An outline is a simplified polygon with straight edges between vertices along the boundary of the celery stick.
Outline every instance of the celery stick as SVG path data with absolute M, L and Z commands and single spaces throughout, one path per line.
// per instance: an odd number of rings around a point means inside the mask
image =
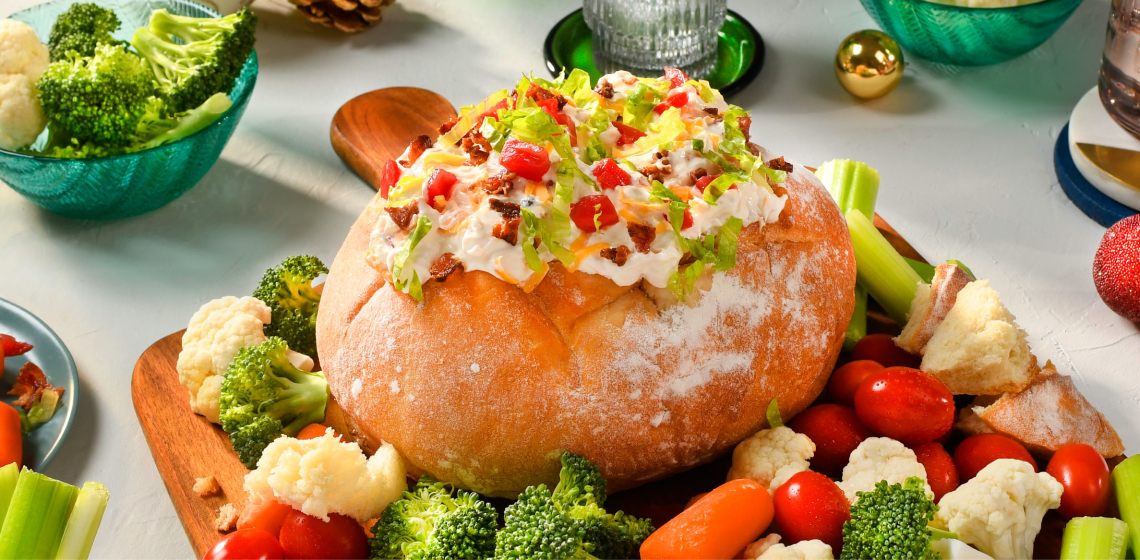
M 873 219 L 874 211 L 879 185 L 879 173 L 866 163 L 843 159 L 825 161 L 814 172 L 827 189 L 843 213 L 853 209 L 859 211 L 869 219 Z M 855 306 L 845 334 L 844 348 L 850 350 L 866 333 L 867 290 L 861 285 L 857 285 L 855 291 Z
M 975 280 L 977 278 L 974 274 L 964 263 L 956 259 L 952 259 L 945 262 L 948 264 L 954 264 L 969 276 L 971 280 Z
M 1060 560 L 1083 560 L 1088 559 L 1111 560 L 1124 560 L 1128 538 L 1128 525 L 1119 519 L 1100 517 L 1077 517 L 1069 521 L 1064 530 L 1060 555 Z
M 844 159 L 824 161 L 817 169 L 815 173 L 837 203 L 843 214 L 852 209 L 856 209 L 872 220 L 878 192 L 880 178 L 878 172 L 866 163 Z
M 906 257 L 902 257 L 907 263 L 919 276 L 924 283 L 931 283 L 935 274 L 935 267 L 927 263 Z
M 855 345 L 860 340 L 867 334 L 867 291 L 862 285 L 857 283 L 855 287 L 855 304 L 852 316 L 847 327 L 843 346 L 844 350 L 850 351 Z
M 1118 505 L 1122 520 L 1127 523 L 1130 535 L 1131 546 L 1134 556 L 1140 556 L 1140 455 L 1133 455 L 1116 466 L 1112 473 Z
M 67 520 L 78 494 L 76 487 L 60 482 L 25 468 L 20 474 L 0 534 L 0 558 L 54 558 Z
M 857 210 L 850 210 L 845 214 L 856 258 L 858 279 L 866 287 L 868 292 L 884 309 L 891 317 L 901 324 L 905 324 L 908 312 L 918 284 L 921 280 L 920 276 L 914 271 L 874 226 L 870 219 Z
M 70 559 L 87 560 L 109 499 L 109 493 L 104 485 L 94 482 L 86 482 L 80 490 L 70 517 L 65 528 L 56 558 L 62 560 Z
M 10 463 L 0 469 L 0 529 L 2 529 L 5 516 L 19 477 L 19 468 L 16 463 Z

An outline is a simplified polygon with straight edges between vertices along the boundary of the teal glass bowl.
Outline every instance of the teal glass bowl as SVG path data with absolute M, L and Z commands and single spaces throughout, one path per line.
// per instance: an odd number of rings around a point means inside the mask
M 898 41 L 904 49 L 922 58 L 940 63 L 969 66 L 987 65 L 1002 62 L 1019 56 L 1037 47 L 1051 37 L 1076 9 L 1082 0 L 1046 0 L 1037 3 L 1003 8 L 968 8 L 935 3 L 924 0 L 861 0 L 864 7 L 886 32 Z
M 161 207 L 176 199 L 195 185 L 214 164 L 234 131 L 248 103 L 256 81 L 258 66 L 256 54 L 252 52 L 230 94 L 233 106 L 215 122 L 194 134 L 175 142 L 139 152 L 99 158 L 75 159 L 49 158 L 19 153 L 0 149 L 0 180 L 37 205 L 51 212 L 72 218 L 95 219 L 117 219 L 141 214 Z M 114 9 L 124 24 L 116 36 L 126 40 L 137 28 L 146 24 L 153 9 L 165 8 L 172 13 L 197 17 L 218 17 L 218 11 L 189 0 L 95 0 L 98 4 Z M 13 14 L 12 18 L 25 22 L 34 28 L 41 39 L 45 41 L 57 16 L 78 0 L 53 0 Z M 46 141 L 46 132 L 38 140 L 33 149 Z

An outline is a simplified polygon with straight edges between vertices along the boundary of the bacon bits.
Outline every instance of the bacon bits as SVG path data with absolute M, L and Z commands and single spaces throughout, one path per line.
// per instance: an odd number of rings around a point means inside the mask
M 18 397 L 12 405 L 27 409 L 33 406 L 42 399 L 42 394 L 46 391 L 56 392 L 58 396 L 63 396 L 64 388 L 55 387 L 49 383 L 40 367 L 28 361 L 20 369 L 16 382 L 7 394 Z
M 490 144 L 482 134 L 477 129 L 473 129 L 469 133 L 462 138 L 462 148 L 468 154 L 470 165 L 476 166 L 485 163 L 488 159 L 492 148 Z
M 518 230 L 521 222 L 521 218 L 517 217 L 509 218 L 504 217 L 503 221 L 495 225 L 492 230 L 492 235 L 513 245 L 517 245 Z
M 782 171 L 789 173 L 793 172 L 793 165 L 785 160 L 783 156 L 781 156 L 770 160 L 765 163 L 766 166 L 772 169 Z
M 605 80 L 600 80 L 594 91 L 604 98 L 608 99 L 612 99 L 615 92 L 612 84 Z
M 619 266 L 623 266 L 627 261 L 632 252 L 627 246 L 619 246 L 618 247 L 602 249 L 599 254 L 603 258 L 610 260 Z
M 463 265 L 455 258 L 453 253 L 448 252 L 442 254 L 432 264 L 429 269 L 431 278 L 438 281 L 443 281 L 455 271 Z
M 648 253 L 656 236 L 656 231 L 653 227 L 632 222 L 627 224 L 627 228 L 630 236 L 638 252 L 644 253 Z
M 399 162 L 405 168 L 410 167 L 412 163 L 418 160 L 422 153 L 432 146 L 433 142 L 429 136 L 425 135 L 420 135 L 413 140 L 409 145 L 408 152 L 408 158 Z
M 417 204 L 410 203 L 400 207 L 386 207 L 385 210 L 393 221 L 402 229 L 407 230 L 413 217 L 418 214 L 419 209 Z
M 510 190 L 512 181 L 518 176 L 510 171 L 503 171 L 495 175 L 480 180 L 475 183 L 473 187 L 481 189 L 491 195 L 500 195 L 507 194 Z

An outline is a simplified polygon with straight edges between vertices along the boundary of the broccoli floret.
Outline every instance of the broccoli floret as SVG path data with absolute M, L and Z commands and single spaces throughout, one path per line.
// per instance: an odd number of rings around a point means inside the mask
M 584 540 L 586 525 L 575 521 L 555 505 L 551 491 L 543 484 L 526 488 L 516 502 L 505 509 L 504 516 L 505 526 L 496 536 L 495 559 L 536 559 L 551 560 L 596 558 L 589 552 L 589 546 Z
M 221 117 L 232 105 L 230 98 L 224 93 L 217 93 L 209 98 L 200 106 L 185 112 L 170 114 L 164 101 L 159 98 L 151 98 L 148 102 L 146 111 L 137 128 L 134 140 L 127 151 L 138 151 L 177 141 L 193 134 L 205 128 Z
M 265 447 L 280 435 L 295 435 L 306 425 L 324 420 L 328 396 L 328 384 L 322 372 L 303 372 L 287 360 L 288 345 L 282 338 L 271 337 L 260 344 L 243 348 L 235 356 L 224 374 L 220 394 L 219 408 L 222 427 L 229 434 L 234 448 L 242 462 L 249 468 L 254 468 Z
M 373 536 L 370 540 L 371 557 L 377 559 L 413 559 L 417 560 L 486 559 L 494 555 L 498 516 L 494 507 L 474 493 L 461 490 L 454 495 L 448 485 L 423 476 L 413 491 L 406 492 L 402 498 L 387 507 L 372 529 Z
M 915 477 L 910 477 L 902 484 L 889 484 L 885 481 L 879 481 L 871 492 L 858 492 L 856 502 L 851 508 L 851 518 L 843 525 L 843 544 L 841 557 L 857 559 L 909 558 L 937 559 L 941 556 L 930 548 L 931 541 L 938 538 L 952 537 L 953 534 L 928 526 L 938 509 L 937 505 L 926 495 L 923 481 Z
M 89 57 L 94 55 L 97 47 L 101 45 L 125 44 L 125 42 L 114 39 L 112 35 L 119 29 L 121 22 L 117 15 L 111 10 L 91 3 L 76 3 L 71 6 L 56 19 L 50 32 L 48 44 L 51 62 L 73 57 Z
M 141 59 L 120 45 L 100 45 L 91 57 L 75 57 L 51 63 L 37 83 L 41 102 L 55 146 L 80 150 L 85 144 L 112 154 L 133 143 L 140 122 L 147 110 L 147 99 L 156 91 L 152 73 Z
M 552 492 L 543 485 L 528 488 L 515 504 L 506 509 L 507 527 L 500 534 L 495 557 L 523 557 L 544 556 L 550 558 L 634 558 L 641 543 L 654 529 L 650 522 L 621 512 L 609 513 L 603 508 L 606 497 L 606 483 L 597 466 L 584 457 L 565 452 L 561 459 L 562 466 L 558 484 Z M 511 513 L 520 503 L 524 505 L 514 514 L 516 527 L 512 530 Z M 542 551 L 554 551 L 549 555 Z
M 311 356 L 317 355 L 315 337 L 317 313 L 321 295 L 312 282 L 319 276 L 328 272 L 328 267 L 317 257 L 306 255 L 288 257 L 278 265 L 267 270 L 253 294 L 271 308 L 271 321 L 265 328 L 266 335 L 283 337 L 293 350 Z
M 219 18 L 197 18 L 175 15 L 161 8 L 153 12 L 147 27 L 139 28 L 132 37 L 131 44 L 149 64 L 163 94 L 175 112 L 185 111 L 200 105 L 214 94 L 231 90 L 254 46 L 256 20 L 254 14 L 247 9 Z

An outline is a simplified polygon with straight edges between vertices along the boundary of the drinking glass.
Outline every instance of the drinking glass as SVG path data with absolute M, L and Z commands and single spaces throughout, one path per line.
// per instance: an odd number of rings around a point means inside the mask
M 583 0 L 583 12 L 584 18 L 594 37 L 595 58 L 603 73 L 622 68 L 641 75 L 659 74 L 665 66 L 677 67 L 696 77 L 708 76 L 717 61 L 718 31 L 725 21 L 726 0 Z
M 1140 139 L 1140 0 L 1113 0 L 1107 30 L 1106 41 L 1098 83 L 1098 88 L 1101 99 L 1110 116 L 1127 131 Z

